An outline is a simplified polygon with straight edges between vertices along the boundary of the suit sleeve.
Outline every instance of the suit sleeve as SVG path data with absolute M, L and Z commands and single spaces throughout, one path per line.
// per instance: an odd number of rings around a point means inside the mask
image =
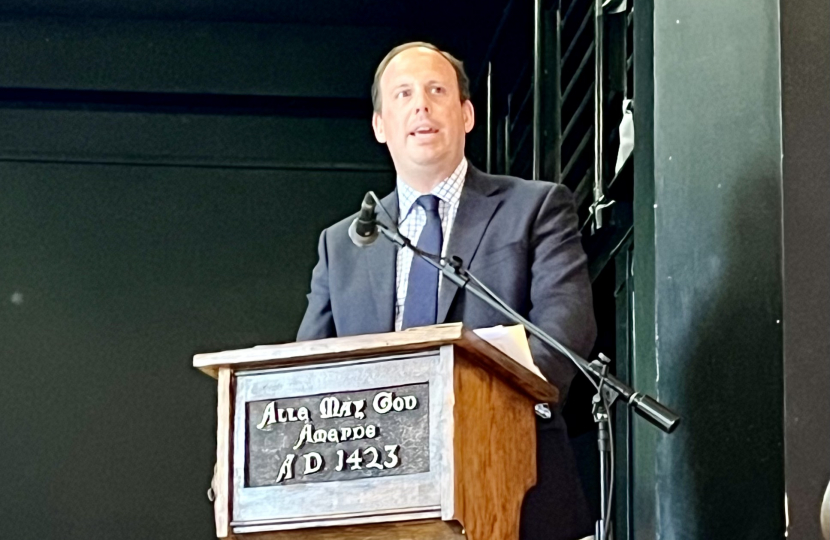
M 542 204 L 535 220 L 531 243 L 532 260 L 529 320 L 574 351 L 584 357 L 590 355 L 597 333 L 594 315 L 591 286 L 587 269 L 587 259 L 582 247 L 577 217 L 571 193 L 565 186 L 553 185 Z M 578 370 L 571 361 L 532 336 L 530 344 L 535 361 L 550 382 L 559 388 L 563 405 L 572 380 Z
M 311 292 L 307 295 L 308 305 L 297 335 L 297 342 L 337 336 L 333 318 L 329 285 L 328 253 L 327 251 L 326 230 L 321 235 L 318 247 L 319 260 L 312 272 L 311 285 Z

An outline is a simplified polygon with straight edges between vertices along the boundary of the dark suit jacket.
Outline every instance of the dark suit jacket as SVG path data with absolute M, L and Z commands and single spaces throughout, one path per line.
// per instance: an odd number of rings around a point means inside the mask
M 471 272 L 521 314 L 584 357 L 590 352 L 596 335 L 590 284 L 571 195 L 567 188 L 556 184 L 485 174 L 469 166 L 446 253 L 459 256 Z M 319 262 L 313 270 L 308 308 L 298 333 L 298 340 L 394 331 L 394 317 L 396 247 L 384 238 L 365 248 L 356 248 L 347 235 L 353 215 L 323 231 L 319 244 Z M 438 323 L 462 321 L 472 329 L 512 323 L 475 297 L 457 293 L 458 287 L 444 279 L 439 296 Z M 565 394 L 576 370 L 571 363 L 532 338 L 531 345 L 534 359 L 548 379 Z M 398 209 L 396 191 L 381 200 L 396 221 Z
M 470 271 L 518 312 L 581 355 L 588 356 L 596 336 L 590 284 L 571 193 L 562 185 L 483 173 L 469 166 L 446 253 L 459 256 Z M 298 340 L 394 331 L 396 246 L 382 237 L 366 248 L 355 247 L 347 235 L 352 216 L 324 230 L 319 241 L 319 261 L 313 271 L 309 304 L 298 333 Z M 591 533 L 587 516 L 564 425 L 558 413 L 540 437 L 539 480 L 536 490 L 526 501 L 522 538 L 574 538 Z M 444 279 L 439 293 L 438 322 L 463 322 L 471 329 L 513 323 L 478 299 L 459 291 L 455 285 Z M 530 342 L 535 362 L 564 397 L 577 368 L 533 337 Z M 397 221 L 398 203 L 395 191 L 382 200 L 383 205 Z

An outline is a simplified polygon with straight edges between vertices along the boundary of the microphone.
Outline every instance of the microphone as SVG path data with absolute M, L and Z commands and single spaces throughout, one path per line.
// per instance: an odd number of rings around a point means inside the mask
M 376 219 L 375 201 L 370 191 L 364 198 L 359 215 L 353 220 L 348 230 L 348 234 L 353 243 L 359 247 L 365 247 L 373 243 L 378 238 L 378 229 Z

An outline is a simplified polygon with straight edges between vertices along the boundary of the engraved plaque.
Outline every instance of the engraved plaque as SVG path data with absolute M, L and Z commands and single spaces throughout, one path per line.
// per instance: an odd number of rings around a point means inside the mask
M 429 471 L 429 384 L 421 384 L 288 398 L 251 401 L 246 403 L 246 454 L 245 487 L 259 487 L 411 474 Z

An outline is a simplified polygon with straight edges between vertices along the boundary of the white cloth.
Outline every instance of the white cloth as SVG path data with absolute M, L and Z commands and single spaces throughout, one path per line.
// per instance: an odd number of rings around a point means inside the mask
M 618 155 L 615 167 L 615 174 L 619 172 L 633 151 L 634 147 L 634 138 L 633 101 L 628 99 L 623 99 L 623 117 L 620 124 L 619 131 L 619 137 L 620 141 Z
M 430 193 L 439 198 L 439 213 L 442 223 L 443 241 L 441 255 L 444 256 L 458 208 L 468 166 L 466 158 L 462 158 L 461 162 L 451 175 L 439 183 Z M 398 177 L 397 186 L 399 218 L 398 223 L 399 231 L 416 245 L 421 232 L 426 223 L 426 211 L 414 202 L 422 195 Z M 399 331 L 402 325 L 404 308 L 413 253 L 410 249 L 398 249 L 396 267 L 395 330 Z M 442 278 L 439 274 L 439 290 L 441 285 Z

